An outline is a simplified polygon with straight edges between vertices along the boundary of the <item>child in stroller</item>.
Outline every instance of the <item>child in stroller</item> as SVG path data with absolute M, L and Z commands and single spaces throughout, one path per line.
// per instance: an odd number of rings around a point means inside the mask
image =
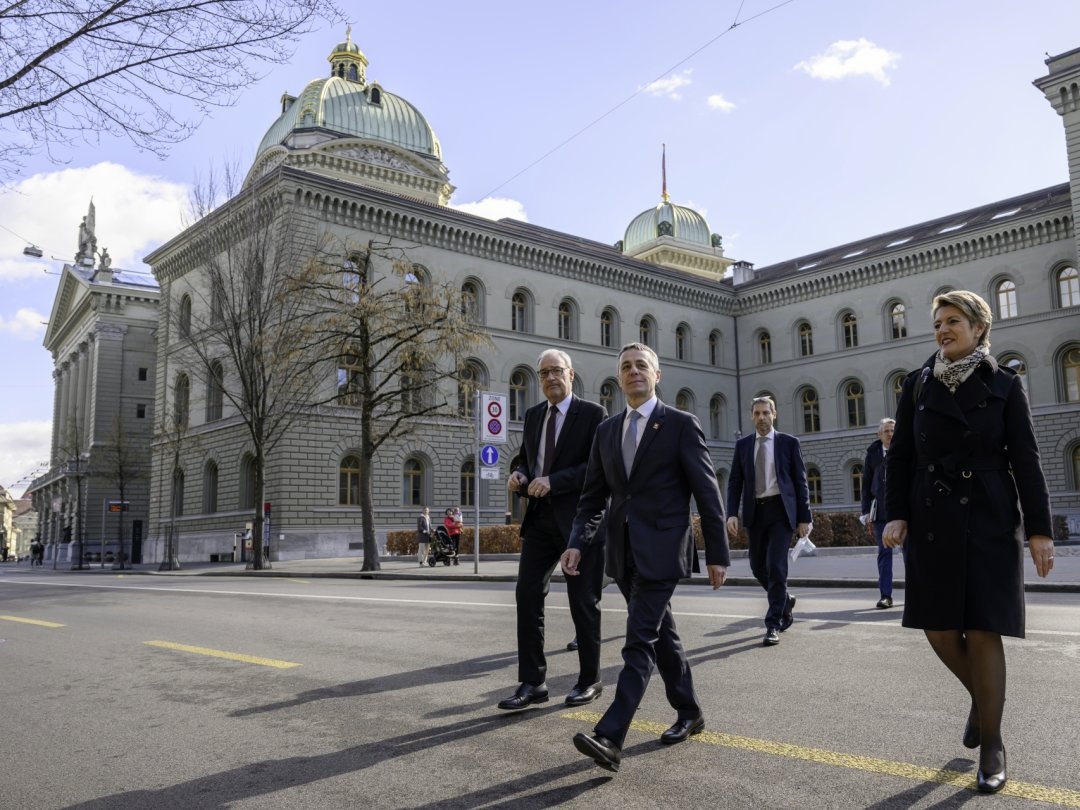
M 442 526 L 436 526 L 432 534 L 427 562 L 430 567 L 434 567 L 438 562 L 442 562 L 445 566 L 458 565 L 458 559 L 453 547 L 448 531 Z

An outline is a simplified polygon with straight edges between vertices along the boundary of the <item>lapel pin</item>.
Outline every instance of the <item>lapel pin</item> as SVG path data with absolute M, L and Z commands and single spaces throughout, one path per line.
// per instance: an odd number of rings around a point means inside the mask
M 660 426 L 659 422 L 655 422 L 651 424 L 651 428 L 654 430 L 658 430 Z

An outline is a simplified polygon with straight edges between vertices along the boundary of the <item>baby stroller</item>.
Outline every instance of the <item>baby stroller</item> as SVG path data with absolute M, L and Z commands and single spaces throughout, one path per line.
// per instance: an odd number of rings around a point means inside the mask
M 429 554 L 427 561 L 429 567 L 434 567 L 437 562 L 442 562 L 445 566 L 458 565 L 458 559 L 454 551 L 450 537 L 445 527 L 437 526 L 433 531 L 429 547 Z

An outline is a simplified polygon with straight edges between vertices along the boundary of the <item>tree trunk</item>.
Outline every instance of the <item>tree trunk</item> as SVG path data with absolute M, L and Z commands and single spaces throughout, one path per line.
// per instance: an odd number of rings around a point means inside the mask
M 363 571 L 374 571 L 381 570 L 374 520 L 372 486 L 373 488 L 374 451 L 371 439 L 372 424 L 369 409 L 365 407 L 361 413 L 360 494 L 363 546 Z

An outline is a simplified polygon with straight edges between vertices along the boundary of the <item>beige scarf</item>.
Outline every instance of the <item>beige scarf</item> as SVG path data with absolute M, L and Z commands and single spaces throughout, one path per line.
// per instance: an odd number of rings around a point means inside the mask
M 960 384 L 967 379 L 987 356 L 989 352 L 989 347 L 985 345 L 978 345 L 970 354 L 954 361 L 949 361 L 939 349 L 937 353 L 933 370 L 934 377 L 944 384 L 951 393 L 955 393 Z

